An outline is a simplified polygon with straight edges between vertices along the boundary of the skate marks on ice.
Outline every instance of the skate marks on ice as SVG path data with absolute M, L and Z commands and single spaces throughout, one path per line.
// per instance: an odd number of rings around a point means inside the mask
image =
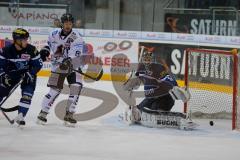
M 117 107 L 119 101 L 118 100 L 117 96 L 109 92 L 104 91 L 95 89 L 87 88 L 83 88 L 81 95 L 82 96 L 84 96 L 98 99 L 102 100 L 102 103 L 98 105 L 93 109 L 89 111 L 82 113 L 78 113 L 74 114 L 74 118 L 78 121 L 86 121 L 90 120 L 95 119 L 104 115 L 110 112 Z M 56 103 L 55 112 L 56 116 L 60 119 L 63 120 L 65 113 L 67 104 L 67 100 L 68 99 L 60 101 L 57 105 Z M 63 94 L 69 94 L 69 90 L 67 86 L 65 85 L 64 84 Z M 78 104 L 80 108 L 81 106 L 82 105 L 87 105 L 89 104 L 81 104 L 81 102 Z M 89 102 L 90 105 L 91 101 L 91 99 Z

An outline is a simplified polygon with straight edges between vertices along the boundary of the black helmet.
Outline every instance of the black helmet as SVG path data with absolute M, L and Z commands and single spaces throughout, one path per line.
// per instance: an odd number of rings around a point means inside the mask
M 30 38 L 29 37 L 29 32 L 26 30 L 22 28 L 19 28 L 15 29 L 12 33 L 13 40 L 24 39 Z
M 70 22 L 74 23 L 74 19 L 72 15 L 73 14 L 67 13 L 66 13 L 62 15 L 61 18 L 61 22 L 62 24 L 67 21 L 72 21 Z

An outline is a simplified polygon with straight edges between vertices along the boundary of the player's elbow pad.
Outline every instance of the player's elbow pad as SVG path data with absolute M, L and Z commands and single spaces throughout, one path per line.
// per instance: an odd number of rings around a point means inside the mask
M 37 59 L 31 62 L 31 67 L 32 65 L 30 72 L 33 76 L 34 75 L 38 73 L 41 69 L 43 65 L 42 61 L 39 57 L 39 59 Z

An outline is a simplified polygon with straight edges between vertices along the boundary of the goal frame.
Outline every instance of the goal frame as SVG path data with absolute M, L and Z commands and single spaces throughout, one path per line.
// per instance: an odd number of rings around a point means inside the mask
M 185 58 L 185 65 L 184 80 L 184 84 L 186 88 L 188 88 L 189 82 L 188 83 L 189 77 L 188 73 L 189 65 L 189 54 L 192 52 L 202 52 L 210 54 L 231 55 L 233 58 L 233 83 L 232 88 L 233 86 L 232 101 L 232 130 L 238 129 L 240 128 L 236 128 L 237 118 L 237 103 L 238 85 L 238 53 L 237 49 L 234 49 L 230 51 L 213 49 L 194 48 L 188 48 L 184 50 Z M 187 103 L 188 102 L 184 103 L 184 113 L 188 112 L 187 111 Z

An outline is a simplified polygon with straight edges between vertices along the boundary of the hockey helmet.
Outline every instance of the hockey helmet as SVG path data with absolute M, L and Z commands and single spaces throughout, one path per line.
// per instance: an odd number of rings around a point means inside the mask
M 74 23 L 74 19 L 72 15 L 73 14 L 67 13 L 66 13 L 62 15 L 61 18 L 61 22 L 62 24 L 67 21 L 72 21 L 70 22 Z
M 15 40 L 28 39 L 29 37 L 29 32 L 26 30 L 22 28 L 19 28 L 15 29 L 12 33 L 13 40 Z
M 154 62 L 154 56 L 153 52 L 154 48 L 146 48 L 146 46 L 142 56 L 142 62 L 145 63 L 150 63 Z

